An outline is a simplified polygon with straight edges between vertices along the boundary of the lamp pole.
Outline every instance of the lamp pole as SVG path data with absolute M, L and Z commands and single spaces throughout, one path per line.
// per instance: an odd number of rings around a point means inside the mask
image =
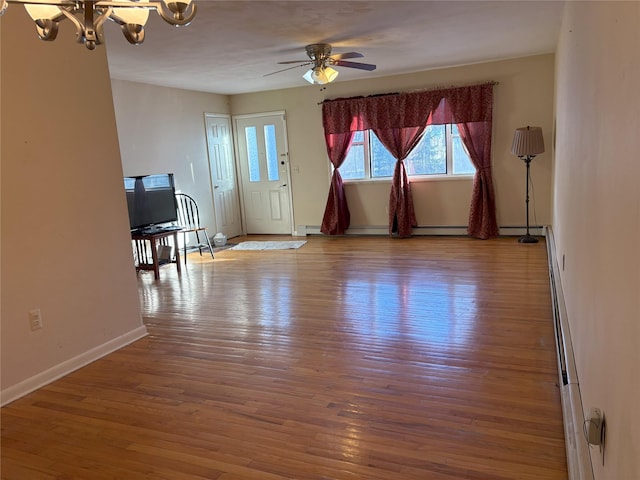
M 530 235 L 529 227 L 529 195 L 530 173 L 530 165 L 531 161 L 536 155 L 544 152 L 544 142 L 541 128 L 528 126 L 516 129 L 511 150 L 512 154 L 518 157 L 525 162 L 526 166 L 526 235 L 520 237 L 518 241 L 525 244 L 533 244 L 538 243 L 538 239 Z
M 526 233 L 524 236 L 520 237 L 518 241 L 521 243 L 538 243 L 538 239 L 535 237 L 530 235 L 529 226 L 529 195 L 530 173 L 530 164 L 532 159 L 535 158 L 535 155 L 526 155 L 519 157 L 524 161 L 526 165 Z

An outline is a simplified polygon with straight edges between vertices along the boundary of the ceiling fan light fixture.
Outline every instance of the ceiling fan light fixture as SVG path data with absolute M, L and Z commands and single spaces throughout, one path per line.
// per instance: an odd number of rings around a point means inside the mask
M 294 64 L 294 66 L 289 67 L 273 72 L 264 74 L 263 76 L 268 76 L 295 68 L 305 66 L 312 67 L 302 77 L 308 82 L 312 84 L 327 84 L 333 82 L 337 77 L 339 72 L 331 67 L 345 67 L 368 71 L 372 71 L 376 69 L 376 65 L 358 62 L 348 61 L 344 59 L 359 58 L 363 57 L 363 54 L 356 52 L 348 52 L 331 55 L 331 45 L 322 43 L 306 45 L 305 49 L 309 60 L 294 60 L 278 62 L 278 64 L 285 65 Z
M 333 68 L 329 67 L 318 66 L 311 69 L 306 72 L 303 76 L 305 80 L 312 84 L 319 84 L 321 85 L 325 84 L 330 83 L 336 79 L 339 72 Z

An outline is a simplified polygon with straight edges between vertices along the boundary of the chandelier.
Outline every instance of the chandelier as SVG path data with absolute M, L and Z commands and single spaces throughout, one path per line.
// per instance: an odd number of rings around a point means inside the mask
M 0 16 L 5 12 L 9 4 L 23 4 L 27 12 L 36 24 L 37 33 L 40 39 L 47 41 L 52 41 L 57 37 L 59 22 L 67 18 L 76 26 L 76 38 L 79 43 L 84 43 L 88 50 L 93 50 L 96 46 L 104 43 L 103 25 L 107 19 L 115 22 L 120 26 L 125 37 L 131 44 L 137 45 L 143 43 L 145 36 L 144 27 L 148 19 L 150 10 L 154 10 L 168 23 L 175 26 L 181 26 L 188 25 L 194 17 L 197 9 L 195 4 L 190 0 L 171 1 L 167 0 L 157 1 L 138 0 L 92 1 L 75 1 L 67 0 L 51 1 L 29 0 L 0 0 Z

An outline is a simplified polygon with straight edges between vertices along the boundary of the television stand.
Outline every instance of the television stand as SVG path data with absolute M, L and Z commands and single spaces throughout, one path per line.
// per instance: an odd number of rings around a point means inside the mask
M 132 232 L 131 236 L 137 259 L 136 271 L 145 270 L 153 270 L 155 279 L 159 280 L 159 266 L 175 262 L 178 273 L 181 274 L 181 269 L 177 235 L 180 229 L 160 229 Z M 160 247 L 173 248 L 174 254 L 173 258 L 160 258 L 158 251 Z

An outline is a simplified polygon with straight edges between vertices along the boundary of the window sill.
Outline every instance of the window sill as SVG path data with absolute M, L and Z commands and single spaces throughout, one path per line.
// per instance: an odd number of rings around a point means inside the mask
M 473 180 L 475 174 L 471 174 L 467 175 L 436 175 L 410 176 L 409 179 L 410 183 L 416 183 L 436 181 L 459 181 L 463 180 L 466 181 Z M 343 179 L 343 183 L 346 185 L 369 184 L 386 183 L 391 183 L 393 177 L 384 177 L 386 178 L 364 179 Z

